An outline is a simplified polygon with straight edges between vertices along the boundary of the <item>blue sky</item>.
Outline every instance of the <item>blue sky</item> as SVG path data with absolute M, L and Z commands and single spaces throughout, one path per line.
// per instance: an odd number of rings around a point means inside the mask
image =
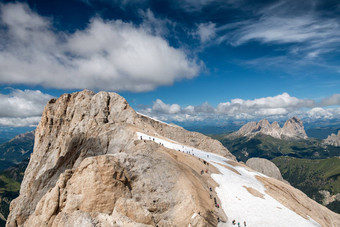
M 289 0 L 262 1 L 240 0 L 184 0 L 180 1 L 130 0 L 76 0 L 60 1 L 31 0 L 27 1 L 0 1 L 0 126 L 32 126 L 38 123 L 44 106 L 50 98 L 83 89 L 113 91 L 118 92 L 138 111 L 165 121 L 181 124 L 216 122 L 248 121 L 261 118 L 284 119 L 296 115 L 303 119 L 340 119 L 340 4 L 336 1 L 311 0 L 306 2 Z

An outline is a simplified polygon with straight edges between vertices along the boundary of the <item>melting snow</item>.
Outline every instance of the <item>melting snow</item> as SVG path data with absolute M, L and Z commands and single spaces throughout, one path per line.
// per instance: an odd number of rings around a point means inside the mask
M 242 227 L 245 220 L 247 225 L 248 226 L 273 226 L 277 227 L 298 226 L 322 226 L 312 219 L 306 219 L 289 209 L 267 194 L 266 194 L 264 186 L 260 181 L 255 178 L 256 175 L 265 176 L 256 172 L 252 172 L 241 166 L 235 166 L 228 164 L 228 159 L 213 153 L 203 151 L 192 147 L 186 146 L 168 139 L 164 139 L 137 132 L 138 139 L 150 140 L 160 144 L 167 148 L 191 154 L 208 162 L 217 168 L 221 174 L 212 174 L 212 178 L 220 185 L 215 190 L 221 202 L 221 206 L 228 218 L 228 222 L 224 223 L 220 222 L 219 227 L 229 227 L 237 226 L 238 221 Z M 263 198 L 258 197 L 248 192 L 247 188 L 251 188 L 256 190 L 265 196 Z M 232 220 L 236 220 L 236 225 L 232 225 Z M 232 171 L 224 166 L 231 168 L 237 171 L 237 172 Z

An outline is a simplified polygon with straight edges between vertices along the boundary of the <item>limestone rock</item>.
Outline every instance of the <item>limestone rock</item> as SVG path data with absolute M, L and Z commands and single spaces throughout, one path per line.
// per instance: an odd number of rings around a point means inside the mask
M 290 138 L 299 138 L 306 139 L 308 138 L 304 129 L 304 127 L 302 121 L 296 117 L 294 117 L 292 118 L 287 120 L 282 128 L 282 136 Z
M 340 130 L 339 130 L 337 135 L 333 133 L 327 137 L 324 141 L 325 144 L 335 146 L 340 146 Z
M 278 180 L 283 181 L 283 179 L 279 169 L 274 163 L 266 159 L 260 158 L 251 158 L 247 160 L 246 165 L 252 169 L 256 171 Z
M 236 160 L 234 156 L 219 142 L 201 134 L 187 131 L 181 127 L 165 124 L 137 113 L 129 106 L 125 99 L 115 93 L 101 92 L 96 94 L 87 90 L 71 94 L 64 94 L 60 98 L 50 100 L 45 108 L 40 122 L 35 132 L 35 143 L 33 152 L 20 188 L 20 196 L 12 201 L 6 226 L 156 226 L 188 226 L 192 214 L 198 210 L 202 213 L 202 217 L 211 226 L 217 224 L 217 214 L 211 214 L 210 210 L 214 210 L 214 205 L 209 196 L 209 191 L 207 183 L 198 173 L 194 178 L 193 174 L 206 167 L 203 163 L 184 154 L 175 155 L 162 146 L 151 141 L 141 141 L 137 136 L 136 132 L 140 132 L 177 141 L 185 145 L 223 155 L 231 159 Z
M 301 120 L 296 117 L 287 120 L 281 129 L 280 126 L 276 121 L 271 124 L 265 119 L 259 121 L 258 123 L 254 122 L 249 122 L 243 126 L 236 132 L 231 135 L 234 136 L 248 136 L 252 137 L 258 134 L 268 135 L 280 139 L 306 139 L 308 138 L 305 132 L 303 124 Z

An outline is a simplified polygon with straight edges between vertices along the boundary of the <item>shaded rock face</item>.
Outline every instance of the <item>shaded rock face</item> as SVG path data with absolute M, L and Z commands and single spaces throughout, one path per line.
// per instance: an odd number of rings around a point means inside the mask
M 282 136 L 290 138 L 299 138 L 306 139 L 308 138 L 304 129 L 304 127 L 302 121 L 296 117 L 294 117 L 292 118 L 287 120 L 282 128 Z
M 236 160 L 221 143 L 201 134 L 187 131 L 180 127 L 168 125 L 138 114 L 129 106 L 125 99 L 115 93 L 100 92 L 96 94 L 87 90 L 76 93 L 63 95 L 57 100 L 53 99 L 48 103 L 44 110 L 41 121 L 36 129 L 34 149 L 21 186 L 19 197 L 12 201 L 9 215 L 7 221 L 7 226 L 153 226 L 187 226 L 191 222 L 190 218 L 194 212 L 200 211 L 202 218 L 197 221 L 197 226 L 216 226 L 217 214 L 209 212 L 213 208 L 213 204 L 209 199 L 209 190 L 205 182 L 199 174 L 193 177 L 194 169 L 199 171 L 205 167 L 197 158 L 192 160 L 189 165 L 181 155 L 185 154 L 174 155 L 162 146 L 151 141 L 141 141 L 136 135 L 137 131 L 168 138 L 178 141 L 186 145 L 223 155 L 231 159 Z
M 266 159 L 260 158 L 251 158 L 247 160 L 246 165 L 252 169 L 265 175 L 276 179 L 282 181 L 283 181 L 283 179 L 279 169 L 274 163 Z
M 340 146 L 340 132 L 339 130 L 337 135 L 333 133 L 327 137 L 324 141 L 325 144 L 335 146 Z
M 232 135 L 237 136 L 253 136 L 257 134 L 262 134 L 271 136 L 275 138 L 284 139 L 306 139 L 308 138 L 305 132 L 303 124 L 301 120 L 296 117 L 287 120 L 282 128 L 281 129 L 279 125 L 276 121 L 271 124 L 265 119 L 259 121 L 258 123 L 254 122 L 250 122 L 241 127 L 237 132 Z

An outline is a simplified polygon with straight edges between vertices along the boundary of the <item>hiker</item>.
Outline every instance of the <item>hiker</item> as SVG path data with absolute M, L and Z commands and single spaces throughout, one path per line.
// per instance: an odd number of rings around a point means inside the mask
M 240 222 L 238 222 L 238 227 L 240 227 Z
M 201 175 L 203 175 L 204 171 L 202 169 L 201 171 Z
M 218 218 L 217 216 L 217 221 L 220 222 L 219 216 Z
M 246 227 L 246 221 L 244 221 L 244 227 Z
M 209 188 L 211 192 L 212 190 L 211 186 L 210 188 Z
M 141 141 L 143 139 L 141 135 L 140 137 Z
M 235 219 L 234 221 L 233 219 L 232 224 L 235 225 L 236 223 Z

